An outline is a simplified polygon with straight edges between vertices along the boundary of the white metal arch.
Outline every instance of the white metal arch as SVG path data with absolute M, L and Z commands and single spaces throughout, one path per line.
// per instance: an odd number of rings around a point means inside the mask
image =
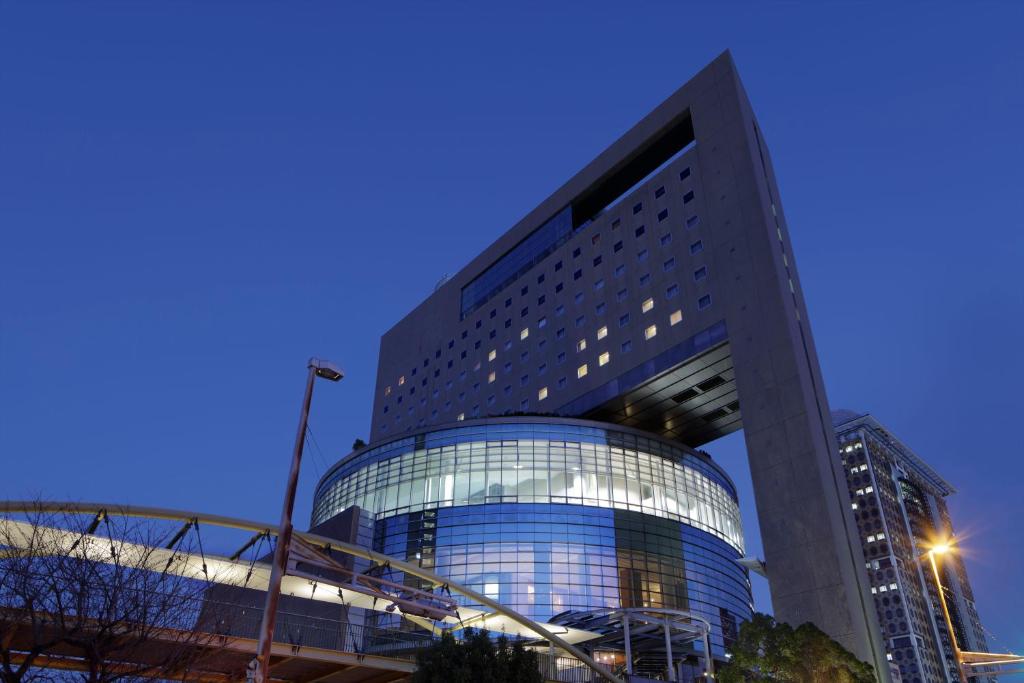
M 296 531 L 292 534 L 313 544 L 332 549 L 382 565 L 388 563 L 393 568 L 429 582 L 434 586 L 447 585 L 450 590 L 486 607 L 529 632 L 545 639 L 574 656 L 610 683 L 624 683 L 563 636 L 571 633 L 568 629 L 562 635 L 555 634 L 547 627 L 479 593 L 408 562 L 372 551 L 366 548 L 315 534 Z M 164 508 L 91 502 L 0 500 L 0 513 L 6 514 L 59 512 L 78 514 L 115 514 L 121 516 L 185 522 L 195 519 L 204 524 L 277 536 L 277 528 L 272 525 L 239 518 Z

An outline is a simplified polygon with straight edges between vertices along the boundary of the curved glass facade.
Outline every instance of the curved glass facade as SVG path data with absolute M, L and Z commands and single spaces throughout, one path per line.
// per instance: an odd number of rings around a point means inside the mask
M 371 514 L 375 550 L 411 561 L 495 599 L 535 619 L 545 621 L 562 612 L 607 607 L 664 607 L 694 611 L 713 624 L 713 648 L 722 656 L 725 641 L 751 613 L 750 587 L 745 571 L 734 561 L 742 555 L 742 536 L 735 490 L 730 480 L 708 457 L 642 433 L 592 422 L 546 418 L 500 418 L 426 432 L 386 442 L 350 455 L 329 471 L 317 486 L 312 523 L 319 524 L 354 504 Z

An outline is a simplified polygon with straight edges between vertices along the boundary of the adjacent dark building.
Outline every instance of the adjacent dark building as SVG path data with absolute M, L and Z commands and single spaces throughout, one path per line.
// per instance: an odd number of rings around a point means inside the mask
M 959 683 L 957 664 L 939 600 L 938 588 L 927 563 L 921 557 L 934 544 L 955 538 L 945 498 L 955 491 L 942 477 L 870 415 L 843 410 L 833 413 L 840 453 L 865 556 L 865 565 L 888 656 L 898 670 L 903 683 Z M 961 555 L 953 553 L 942 556 L 940 574 L 956 638 L 962 650 L 981 652 L 989 651 Z
M 701 445 L 742 427 L 748 448 L 775 614 L 790 623 L 814 622 L 884 674 L 887 666 L 841 463 L 833 456 L 835 439 L 786 222 L 766 145 L 729 54 L 724 52 L 432 294 L 382 337 L 370 444 L 402 459 L 446 431 L 473 427 L 493 416 L 530 414 L 598 421 L 603 447 L 619 448 L 616 433 L 645 434 L 652 444 L 676 443 L 684 462 Z M 612 512 L 594 496 L 571 500 L 553 494 L 558 476 L 574 477 L 559 460 L 548 480 L 549 508 L 580 505 L 586 526 L 605 524 L 639 530 L 628 536 L 636 547 L 666 534 L 686 545 L 686 528 L 647 532 L 651 520 L 626 521 L 634 511 L 699 529 L 699 516 L 660 517 L 643 490 Z M 519 515 L 537 502 L 502 481 L 500 489 L 470 487 L 465 498 L 443 496 L 433 525 L 454 514 Z M 685 569 L 635 567 L 626 572 L 616 564 L 618 601 L 626 584 L 659 581 L 659 600 L 666 596 L 663 579 Z M 735 593 L 736 606 L 714 621 L 723 632 L 744 616 L 746 588 Z M 700 581 L 688 577 L 675 591 L 674 604 L 695 603 Z M 380 521 L 398 514 L 434 515 L 390 506 L 386 499 L 372 511 Z M 351 484 L 324 479 L 317 491 L 318 510 L 329 492 Z M 495 445 L 484 435 L 488 449 L 524 449 L 523 440 Z M 726 558 L 742 547 L 719 536 Z M 653 452 L 634 445 L 626 461 Z M 343 469 L 369 451 L 359 451 L 338 464 Z M 722 585 L 742 584 L 722 568 Z M 398 531 L 381 529 L 383 548 Z

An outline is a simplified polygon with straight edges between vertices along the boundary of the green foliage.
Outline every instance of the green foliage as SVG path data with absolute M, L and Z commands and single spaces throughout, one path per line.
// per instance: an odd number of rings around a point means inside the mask
M 483 631 L 469 629 L 463 642 L 457 642 L 450 633 L 444 633 L 441 639 L 418 653 L 416 659 L 417 669 L 413 677 L 413 683 L 543 683 L 543 677 L 539 671 L 536 653 L 525 649 L 519 641 L 511 643 L 503 635 L 495 642 Z
M 729 648 L 730 662 L 717 673 L 721 683 L 754 683 L 782 681 L 796 683 L 875 683 L 873 667 L 861 661 L 811 623 L 806 623 L 794 629 L 789 625 L 777 622 L 769 615 L 755 614 L 752 620 L 741 625 L 737 641 Z

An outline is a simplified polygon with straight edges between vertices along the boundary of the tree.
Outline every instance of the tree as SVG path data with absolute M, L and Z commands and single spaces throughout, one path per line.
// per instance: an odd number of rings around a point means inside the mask
M 449 632 L 445 632 L 440 640 L 417 653 L 417 669 L 413 677 L 413 683 L 543 683 L 543 677 L 539 672 L 537 653 L 525 649 L 520 641 L 511 642 L 502 635 L 494 642 L 486 631 L 467 629 L 465 639 L 459 643 Z
M 782 681 L 797 683 L 875 683 L 873 667 L 861 661 L 811 623 L 805 623 L 794 629 L 787 624 L 777 622 L 769 615 L 755 614 L 752 620 L 741 625 L 738 637 L 729 648 L 730 662 L 719 671 L 719 679 L 724 683 L 748 683 Z
M 367 444 L 360 438 L 356 438 L 352 445 L 352 450 L 355 451 L 364 448 Z
M 183 674 L 189 670 L 202 648 L 214 638 L 197 618 L 208 583 L 180 569 L 189 548 L 179 546 L 177 552 L 164 550 L 165 541 L 152 525 L 136 524 L 102 514 L 91 520 L 76 515 L 38 511 L 26 515 L 24 519 L 0 519 L 0 680 L 4 683 L 28 683 L 33 681 L 74 680 L 96 683 L 133 680 L 159 673 Z

